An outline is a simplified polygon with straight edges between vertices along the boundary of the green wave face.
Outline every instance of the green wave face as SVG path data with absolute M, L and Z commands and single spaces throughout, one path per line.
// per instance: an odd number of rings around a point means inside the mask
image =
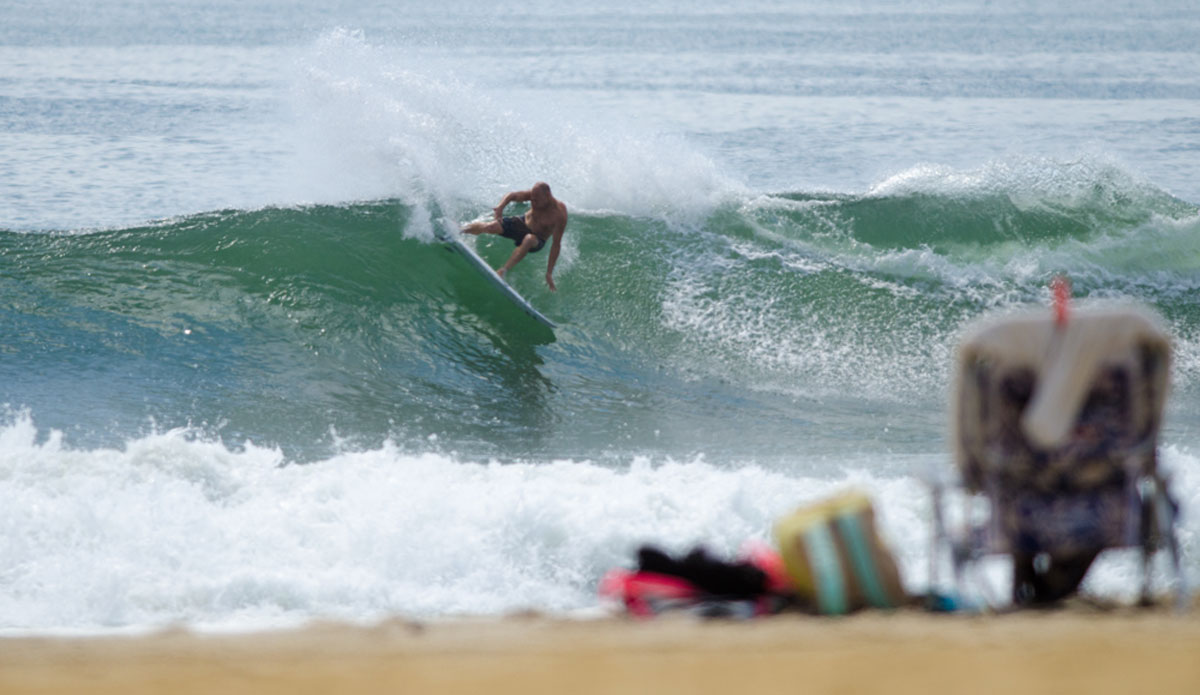
M 859 196 L 794 194 L 734 201 L 693 222 L 575 211 L 556 276 L 561 291 L 552 294 L 542 281 L 546 253 L 532 255 L 509 275 L 514 287 L 561 326 L 553 334 L 518 311 L 428 233 L 430 213 L 393 200 L 320 207 L 213 212 L 135 228 L 66 234 L 0 232 L 5 265 L 0 403 L 31 410 L 43 426 L 61 428 L 81 443 L 116 443 L 147 429 L 191 425 L 233 441 L 277 445 L 297 459 L 326 455 L 331 448 L 394 442 L 403 447 L 506 459 L 659 455 L 783 461 L 791 451 L 838 452 L 847 445 L 929 451 L 942 439 L 948 369 L 961 325 L 990 309 L 1046 301 L 1049 277 L 1065 271 L 1080 298 L 1130 297 L 1152 304 L 1167 318 L 1177 336 L 1176 409 L 1195 403 L 1200 371 L 1200 218 L 1195 207 L 1156 191 L 1100 179 L 1087 191 L 1025 197 L 995 186 L 978 191 L 883 190 Z M 476 248 L 495 266 L 513 249 L 504 239 L 480 238 Z

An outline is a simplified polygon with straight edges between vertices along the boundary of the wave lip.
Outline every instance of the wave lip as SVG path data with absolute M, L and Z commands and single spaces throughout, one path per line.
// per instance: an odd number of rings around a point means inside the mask
M 1071 239 L 1085 240 L 1100 234 L 1132 229 L 1160 219 L 1183 220 L 1196 217 L 1198 208 L 1130 174 L 1115 164 L 1094 157 L 1071 162 L 1044 160 L 1015 160 L 994 162 L 977 170 L 962 171 L 940 166 L 918 166 L 899 173 L 875 185 L 864 195 L 844 198 L 846 225 L 854 239 L 882 248 L 911 248 L 927 246 L 940 251 L 970 245 L 1018 244 L 1030 246 Z

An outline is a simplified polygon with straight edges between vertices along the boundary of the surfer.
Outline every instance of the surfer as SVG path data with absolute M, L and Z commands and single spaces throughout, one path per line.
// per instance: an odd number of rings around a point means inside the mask
M 550 186 L 544 182 L 537 182 L 529 190 L 508 192 L 493 210 L 494 220 L 486 222 L 481 221 L 468 224 L 461 229 L 463 233 L 478 235 L 482 233 L 495 234 L 512 240 L 517 247 L 508 260 L 497 272 L 502 277 L 528 254 L 540 251 L 548 240 L 552 240 L 545 279 L 551 290 L 556 291 L 552 273 L 561 249 L 561 241 L 567 222 L 567 213 L 565 205 L 551 194 Z M 513 202 L 530 202 L 530 209 L 522 216 L 503 217 L 505 206 Z

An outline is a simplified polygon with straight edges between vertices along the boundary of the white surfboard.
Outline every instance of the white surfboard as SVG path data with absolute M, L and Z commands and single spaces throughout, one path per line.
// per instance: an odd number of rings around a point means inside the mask
M 557 328 L 556 324 L 546 316 L 541 313 L 516 291 L 485 261 L 470 247 L 463 243 L 459 237 L 460 232 L 447 222 L 442 221 L 434 224 L 434 232 L 438 239 L 467 259 L 485 279 L 506 297 L 531 317 L 550 328 Z

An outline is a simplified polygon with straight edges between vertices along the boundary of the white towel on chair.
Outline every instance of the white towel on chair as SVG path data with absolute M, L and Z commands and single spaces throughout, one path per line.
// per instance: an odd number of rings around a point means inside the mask
M 1135 359 L 1137 347 L 1146 344 L 1169 351 L 1169 339 L 1152 315 L 1135 307 L 1074 311 L 1064 326 L 1056 326 L 1049 311 L 989 320 L 972 330 L 962 342 L 959 357 L 960 370 L 979 359 L 986 359 L 1006 368 L 1029 368 L 1038 375 L 1031 400 L 1022 416 L 1022 429 L 1031 442 L 1045 449 L 1052 449 L 1065 443 L 1077 419 L 1080 410 L 1101 365 L 1110 362 Z M 1167 386 L 1164 382 L 1156 392 L 1165 395 Z M 956 423 L 958 427 L 972 428 L 971 423 Z M 1147 406 L 1161 408 L 1161 403 Z

